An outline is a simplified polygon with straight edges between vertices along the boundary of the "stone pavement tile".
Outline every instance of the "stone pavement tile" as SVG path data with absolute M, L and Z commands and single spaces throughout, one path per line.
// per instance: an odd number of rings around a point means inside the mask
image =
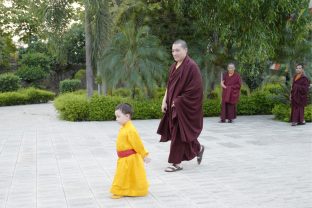
M 64 207 L 68 208 L 67 203 L 65 199 L 62 200 L 58 197 L 50 197 L 45 199 L 43 198 L 38 198 L 36 206 L 38 207 L 36 208 L 54 208 L 58 207 L 57 208 L 61 207 L 62 208 Z
M 96 207 L 111 208 L 155 207 L 164 208 L 168 207 L 215 208 L 311 208 L 312 170 L 312 155 L 311 146 L 312 124 L 293 128 L 289 124 L 272 120 L 272 116 L 239 116 L 235 123 L 222 125 L 217 122 L 219 118 L 205 118 L 203 130 L 199 140 L 206 148 L 201 166 L 197 166 L 196 160 L 183 163 L 184 170 L 176 173 L 165 173 L 164 169 L 167 165 L 170 142 L 164 143 L 159 143 L 159 135 L 155 134 L 160 120 L 139 120 L 134 122 L 145 145 L 151 154 L 152 162 L 146 166 L 147 176 L 150 183 L 149 195 L 145 197 L 125 197 L 119 200 L 110 199 L 109 191 L 115 172 L 117 160 L 115 145 L 117 134 L 120 127 L 116 122 L 72 122 L 60 121 L 56 116 L 55 110 L 51 104 L 0 107 L 0 167 L 7 167 L 4 169 L 0 168 L 0 207 L 20 207 L 23 202 L 30 207 L 36 203 L 37 207 Z M 30 193 L 25 194 L 24 189 Z
M 8 202 L 5 204 L 5 208 L 21 208 L 19 207 L 28 208 L 32 208 L 36 207 L 36 203 L 34 201 L 32 202 L 19 201 L 17 202 Z
M 74 197 L 76 198 L 71 198 L 67 200 L 68 204 L 68 207 L 87 208 L 95 208 L 99 207 L 99 206 L 96 201 L 93 197 Z
M 147 207 L 154 208 L 159 208 L 160 206 L 159 202 L 150 194 L 144 197 L 126 197 L 126 198 L 129 203 L 131 207 L 136 208 L 143 208 Z

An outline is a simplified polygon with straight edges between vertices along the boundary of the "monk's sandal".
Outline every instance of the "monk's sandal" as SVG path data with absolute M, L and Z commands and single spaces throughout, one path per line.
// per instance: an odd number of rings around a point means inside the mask
M 201 145 L 201 149 L 197 157 L 197 161 L 198 165 L 200 165 L 202 160 L 203 154 L 205 149 L 203 145 Z

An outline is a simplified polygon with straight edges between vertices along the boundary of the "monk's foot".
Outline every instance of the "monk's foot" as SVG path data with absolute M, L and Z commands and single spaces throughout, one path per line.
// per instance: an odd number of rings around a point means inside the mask
M 200 165 L 202 160 L 203 155 L 205 148 L 202 144 L 201 147 L 201 148 L 199 153 L 197 157 L 197 161 L 198 165 Z
M 230 119 L 229 118 L 228 123 L 232 123 L 233 121 Z
M 298 123 L 292 122 L 291 126 L 296 126 L 297 124 Z
M 119 199 L 123 197 L 123 196 L 113 194 L 112 196 L 111 194 L 111 198 L 114 199 Z
M 177 164 L 173 164 L 169 166 L 165 169 L 165 172 L 175 172 L 181 170 L 183 170 L 183 167 L 181 165 Z
M 225 123 L 225 120 L 220 120 L 219 123 Z
M 307 123 L 303 122 L 299 122 L 298 125 L 305 125 Z

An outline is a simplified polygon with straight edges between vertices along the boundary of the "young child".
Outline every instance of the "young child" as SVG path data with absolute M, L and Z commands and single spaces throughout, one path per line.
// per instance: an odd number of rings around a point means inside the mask
M 116 171 L 112 186 L 110 192 L 114 195 L 110 196 L 114 199 L 118 199 L 124 196 L 143 196 L 147 195 L 149 185 L 146 177 L 146 173 L 143 161 L 147 163 L 150 162 L 150 158 L 147 157 L 148 153 L 144 146 L 138 133 L 131 121 L 131 117 L 133 112 L 132 107 L 128 104 L 120 104 L 116 107 L 115 112 L 116 120 L 121 126 L 118 135 L 116 145 L 118 158 Z

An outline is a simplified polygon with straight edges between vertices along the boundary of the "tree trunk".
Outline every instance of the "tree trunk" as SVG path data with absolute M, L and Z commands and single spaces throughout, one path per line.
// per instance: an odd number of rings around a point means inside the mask
M 101 89 L 102 95 L 105 95 L 106 97 L 107 93 L 107 86 L 105 81 L 103 80 L 101 85 Z
M 86 59 L 86 78 L 87 96 L 90 97 L 91 97 L 93 93 L 93 76 L 92 59 L 92 55 L 91 30 L 91 18 L 89 12 L 89 7 L 88 2 L 85 2 L 85 41 Z

